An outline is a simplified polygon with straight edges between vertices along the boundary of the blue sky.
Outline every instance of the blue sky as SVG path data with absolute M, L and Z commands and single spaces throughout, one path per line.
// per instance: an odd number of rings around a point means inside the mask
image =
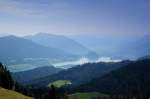
M 9 33 L 9 34 L 22 35 L 27 35 L 36 33 L 41 32 L 45 32 L 54 34 L 67 35 L 80 35 L 109 36 L 115 36 L 119 35 L 123 36 L 138 35 L 145 35 L 150 34 L 150 1 L 148 0 L 0 0 L 0 34 Z

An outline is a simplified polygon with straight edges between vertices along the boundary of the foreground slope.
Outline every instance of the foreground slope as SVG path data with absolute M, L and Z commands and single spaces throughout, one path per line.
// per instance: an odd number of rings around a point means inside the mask
M 106 76 L 100 77 L 94 80 L 87 84 L 82 85 L 76 89 L 79 91 L 92 91 L 90 92 L 96 91 L 105 93 L 110 94 L 115 94 L 132 95 L 136 95 L 141 97 L 148 96 L 150 95 L 150 77 L 149 79 L 150 71 L 150 61 L 149 59 L 145 59 L 145 60 L 136 61 L 131 63 L 126 66 L 119 69 L 111 72 L 111 73 L 104 75 Z
M 26 96 L 14 91 L 5 89 L 0 87 L 0 99 L 35 99 L 27 96 Z

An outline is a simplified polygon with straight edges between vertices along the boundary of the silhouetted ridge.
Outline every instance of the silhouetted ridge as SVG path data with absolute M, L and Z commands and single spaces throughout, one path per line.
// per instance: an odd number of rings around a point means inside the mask
M 105 93 L 115 95 L 115 94 L 119 95 L 126 95 L 133 96 L 135 95 L 141 97 L 145 97 L 150 95 L 150 77 L 149 79 L 150 71 L 150 60 L 148 59 L 144 59 L 146 60 L 142 60 L 136 61 L 131 63 L 126 66 L 119 69 L 111 72 L 112 73 L 107 74 L 104 76 L 96 79 L 87 84 L 82 85 L 76 89 L 79 91 L 96 91 Z M 143 99 L 145 98 L 140 98 Z

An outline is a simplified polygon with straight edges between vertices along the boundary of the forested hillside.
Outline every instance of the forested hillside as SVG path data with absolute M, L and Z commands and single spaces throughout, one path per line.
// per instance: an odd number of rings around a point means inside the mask
M 113 70 L 117 69 L 126 65 L 130 63 L 130 61 L 121 61 L 123 62 L 113 63 L 115 62 L 105 63 L 101 62 L 99 63 L 88 63 L 83 65 L 79 65 L 75 67 L 65 70 L 62 71 L 56 74 L 42 78 L 34 80 L 28 83 L 28 84 L 38 87 L 44 87 L 48 85 L 50 83 L 57 80 L 67 80 L 71 81 L 72 84 L 71 87 L 80 85 L 81 84 L 86 83 L 90 81 L 95 78 L 100 77 L 108 73 Z
M 29 92 L 28 91 L 28 90 L 19 84 L 12 78 L 10 73 L 4 65 L 0 63 L 0 99 L 24 99 L 22 98 L 29 99 L 33 99 L 33 98 L 27 96 L 31 96 L 33 95 Z
M 16 72 L 12 73 L 13 78 L 20 83 L 25 84 L 27 84 L 25 83 L 36 79 L 37 79 L 45 77 L 51 75 L 55 74 L 61 71 L 62 69 L 63 71 L 63 69 L 52 67 L 54 66 L 45 66 L 37 68 L 31 70 L 19 72 Z
M 95 91 L 102 92 L 107 94 L 116 95 L 134 96 L 143 97 L 138 99 L 146 99 L 146 97 L 150 95 L 150 84 L 149 86 L 150 80 L 149 76 L 150 74 L 150 60 L 148 59 L 144 59 L 146 60 L 141 60 L 133 62 L 124 67 L 121 68 L 117 70 L 112 71 L 112 72 L 107 74 L 102 77 L 100 77 L 94 80 L 87 84 L 84 84 L 77 88 L 78 91 L 83 91 L 91 92 Z

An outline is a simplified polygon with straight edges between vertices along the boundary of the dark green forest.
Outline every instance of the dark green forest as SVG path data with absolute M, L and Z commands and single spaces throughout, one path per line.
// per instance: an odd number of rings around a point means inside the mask
M 34 87 L 30 85 L 27 86 L 19 84 L 19 83 L 12 78 L 11 74 L 7 68 L 1 62 L 0 65 L 0 86 L 6 89 L 8 89 L 16 91 L 21 93 L 25 95 L 34 97 L 37 99 L 81 99 L 76 96 L 70 96 L 75 93 L 79 93 L 96 92 L 105 94 L 106 95 L 92 96 L 91 95 L 91 99 L 149 99 L 150 93 L 150 87 L 149 82 L 150 84 L 150 77 L 149 79 L 150 71 L 149 73 L 150 67 L 150 59 L 144 59 L 140 60 L 127 62 L 128 63 L 124 66 L 121 66 L 118 68 L 109 72 L 108 72 L 102 76 L 97 77 L 89 81 L 79 85 L 75 87 L 69 86 L 65 86 L 57 89 L 55 85 L 51 85 L 50 87 Z M 63 76 L 64 72 L 61 72 L 60 71 L 60 75 L 62 73 Z M 90 64 L 85 64 L 88 65 Z M 86 78 L 81 78 L 84 79 Z

